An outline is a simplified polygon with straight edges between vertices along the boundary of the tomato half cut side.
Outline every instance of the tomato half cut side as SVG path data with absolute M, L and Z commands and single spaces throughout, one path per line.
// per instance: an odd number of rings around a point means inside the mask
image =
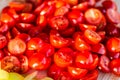
M 89 8 L 91 9 L 86 10 L 84 15 L 87 22 L 94 25 L 97 25 L 101 22 L 103 15 L 98 9 L 94 8 Z
M 20 63 L 19 59 L 15 56 L 8 56 L 4 57 L 1 61 L 1 68 L 9 72 L 19 72 L 20 70 Z

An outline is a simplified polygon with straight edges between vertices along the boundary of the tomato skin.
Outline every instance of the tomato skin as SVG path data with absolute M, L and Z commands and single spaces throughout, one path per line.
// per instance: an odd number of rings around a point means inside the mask
M 105 55 L 107 52 L 106 47 L 101 43 L 97 43 L 99 44 L 92 45 L 92 50 L 91 51 L 98 54 L 103 55 Z
M 68 71 L 73 78 L 75 79 L 79 79 L 83 77 L 87 74 L 88 70 L 87 69 L 83 69 L 78 67 L 68 66 Z
M 82 52 L 78 52 L 77 56 L 76 54 L 75 62 L 76 66 L 80 68 L 89 69 L 89 67 L 93 62 L 93 54 L 92 56 L 91 52 L 87 51 L 80 51 Z
M 55 48 L 50 44 L 49 43 L 45 43 L 45 45 L 44 43 L 42 47 L 38 49 L 38 52 L 43 54 L 47 57 L 51 57 L 55 52 Z
M 109 52 L 114 52 L 112 53 L 116 52 L 120 52 L 120 45 L 119 47 L 120 43 L 120 39 L 115 37 L 113 38 L 108 39 L 107 44 L 106 42 L 106 47 Z
M 76 50 L 80 51 L 84 51 L 85 50 L 90 51 L 91 49 L 90 45 L 87 43 L 86 42 L 82 37 L 83 36 L 79 36 L 81 35 L 79 34 L 75 36 L 75 42 L 74 43 Z
M 0 50 L 0 60 L 4 58 L 5 56 L 5 54 L 3 50 Z
M 59 31 L 65 30 L 68 26 L 69 22 L 67 18 L 63 16 L 52 16 L 54 17 L 50 17 L 49 21 L 48 21 L 51 28 L 57 30 L 61 30 Z
M 20 30 L 22 32 L 27 32 L 33 27 L 34 27 L 32 24 L 28 23 L 24 23 L 20 22 L 22 23 L 17 23 L 16 26 L 16 28 Z
M 115 74 L 119 76 L 120 74 L 119 67 L 120 69 L 120 64 L 118 64 L 120 61 L 120 59 L 115 59 L 111 61 L 109 66 L 111 71 Z
M 93 63 L 89 66 L 88 70 L 95 70 L 97 67 L 99 62 L 99 58 L 98 55 L 94 54 L 93 55 Z
M 21 73 L 25 73 L 29 70 L 28 63 L 28 58 L 26 56 L 22 55 L 21 55 L 19 56 L 18 57 L 18 58 L 20 62 L 21 67 L 19 72 Z
M 41 47 L 42 46 L 44 42 L 43 41 L 43 40 L 37 37 L 33 38 L 32 38 L 28 41 L 27 45 L 27 49 L 30 50 L 38 50 L 40 46 Z
M 6 41 L 8 41 L 6 36 L 2 35 L 1 33 L 0 35 L 0 49 L 4 48 L 7 44 L 8 42 Z
M 34 21 L 35 19 L 35 15 L 31 13 L 21 13 L 20 16 L 20 21 L 24 22 L 25 23 L 30 23 Z
M 98 74 L 98 70 L 94 69 L 96 70 L 91 71 L 86 74 L 87 75 L 80 79 L 81 80 L 89 80 L 87 79 L 92 80 L 97 80 L 99 72 Z
M 66 6 L 61 6 L 63 7 L 56 8 L 55 13 L 54 11 L 54 16 L 59 16 L 59 15 L 63 16 L 67 14 L 69 12 L 69 8 Z
M 73 62 L 72 56 L 73 52 L 71 49 L 66 47 L 67 48 L 62 48 L 57 51 L 54 55 L 54 63 L 58 66 L 64 68 L 72 64 Z
M 84 31 L 88 29 L 90 29 L 94 31 L 96 31 L 97 27 L 98 26 L 93 25 L 81 24 L 79 24 L 79 26 L 80 30 Z
M 78 26 L 78 23 L 83 23 L 84 21 L 84 17 L 83 13 L 77 10 L 72 10 L 70 13 L 69 11 L 67 15 L 71 25 L 74 26 Z
M 28 42 L 31 38 L 30 35 L 29 35 L 25 33 L 21 33 L 19 34 L 14 38 L 19 38 L 23 40 L 24 42 Z
M 72 9 L 75 10 L 86 11 L 87 10 L 89 6 L 87 1 L 79 3 L 78 4 L 73 6 Z
M 55 79 L 58 78 L 58 77 L 61 73 L 63 70 L 64 69 L 59 67 L 55 64 L 52 64 L 48 70 L 47 74 L 49 74 L 47 75 Z
M 46 55 L 39 53 L 35 53 L 37 54 L 33 54 L 28 60 L 29 62 L 28 63 L 30 68 L 37 70 L 44 70 L 48 69 L 49 65 L 50 67 L 51 62 L 51 58 L 49 57 L 44 56 Z
M 25 8 L 25 4 L 18 2 L 10 2 L 9 4 L 10 8 L 16 9 L 14 10 L 18 12 L 19 12 L 23 10 Z
M 98 66 L 99 69 L 104 72 L 110 72 L 110 67 L 109 69 L 110 61 L 110 60 L 107 56 L 103 55 L 101 57 L 100 55 Z

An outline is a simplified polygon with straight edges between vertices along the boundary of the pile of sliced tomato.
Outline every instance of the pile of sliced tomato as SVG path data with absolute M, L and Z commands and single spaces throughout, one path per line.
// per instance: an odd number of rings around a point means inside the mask
M 0 80 L 57 80 L 97 80 L 99 74 L 99 70 L 106 73 L 113 73 L 116 75 L 120 76 L 120 37 L 120 14 L 117 9 L 117 7 L 114 0 L 22 0 L 18 1 L 14 1 L 9 3 L 9 5 L 4 8 L 1 13 L 0 20 L 0 60 L 1 64 L 0 75 Z

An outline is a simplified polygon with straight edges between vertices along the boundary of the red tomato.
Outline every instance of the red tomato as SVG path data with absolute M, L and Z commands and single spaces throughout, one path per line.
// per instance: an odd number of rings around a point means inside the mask
M 9 14 L 5 13 L 2 13 L 4 14 L 0 14 L 2 15 L 0 19 L 1 21 L 2 22 L 6 24 L 8 24 L 9 28 L 11 28 L 15 25 L 15 21 Z
M 39 53 L 45 54 L 45 56 L 50 57 L 55 53 L 55 48 L 50 44 L 47 43 L 43 44 L 44 45 L 40 48 L 38 50 Z
M 55 47 L 55 48 L 59 48 L 66 47 L 70 45 L 70 41 L 72 40 L 65 38 L 64 38 L 56 31 L 55 30 L 51 30 L 50 35 L 50 41 L 51 45 Z
M 12 8 L 19 12 L 20 11 L 21 11 L 26 7 L 24 3 L 18 2 L 10 2 L 9 4 L 10 8 Z
M 120 69 L 119 71 L 120 66 L 119 61 L 120 63 L 120 59 L 115 59 L 111 61 L 109 66 L 111 71 L 115 74 L 119 76 L 120 74 Z
M 58 78 L 58 76 L 62 73 L 63 69 L 59 67 L 55 64 L 52 64 L 48 70 L 47 74 L 49 75 L 47 76 L 54 78 L 54 79 Z
M 25 33 L 20 33 L 22 34 L 18 34 L 16 37 L 16 38 L 20 38 L 21 39 L 25 42 L 27 42 L 31 39 L 30 35 L 29 35 Z
M 36 20 L 36 24 L 42 28 L 43 29 L 46 27 L 47 23 L 47 19 L 45 15 L 39 15 Z
M 79 26 L 80 30 L 85 31 L 86 29 L 90 29 L 91 30 L 96 31 L 97 27 L 98 26 L 86 24 L 79 24 Z
M 108 40 L 106 46 L 108 47 L 106 47 L 109 52 L 120 52 L 120 45 L 119 47 L 120 43 L 120 39 L 115 37 L 113 38 L 111 38 Z
M 86 50 L 90 51 L 91 49 L 90 45 L 83 40 L 82 36 L 79 35 L 81 34 L 77 35 L 76 35 L 74 44 L 76 49 L 79 51 L 83 51 Z
M 51 58 L 47 57 L 43 54 L 39 53 L 35 53 L 37 54 L 34 54 L 28 59 L 29 67 L 33 69 L 40 70 L 45 70 L 50 66 L 51 62 Z
M 110 68 L 109 67 L 110 61 L 108 57 L 104 55 L 103 55 L 101 56 L 100 57 L 98 67 L 101 71 L 106 72 L 110 72 Z
M 14 56 L 8 56 L 4 57 L 1 61 L 1 68 L 9 72 L 19 72 L 20 70 L 20 62 L 18 58 Z
M 97 43 L 99 44 L 92 45 L 92 52 L 99 54 L 104 55 L 106 54 L 106 50 L 105 46 L 101 43 Z
M 58 50 L 54 55 L 54 63 L 58 66 L 64 68 L 72 64 L 73 63 L 73 59 L 72 55 L 73 53 L 72 49 L 68 48 L 62 48 Z
M 19 38 L 13 38 L 15 39 L 11 39 L 8 43 L 8 49 L 11 54 L 15 55 L 19 55 L 24 53 L 26 49 L 26 43 L 22 40 Z
M 93 60 L 93 54 L 92 56 L 91 52 L 85 51 L 81 51 L 83 52 L 78 52 L 77 56 L 76 54 L 75 62 L 76 66 L 82 68 L 89 69 L 89 67 L 93 62 L 94 58 Z
M 84 22 L 84 17 L 83 13 L 78 10 L 73 10 L 67 13 L 69 14 L 67 15 L 71 25 L 74 26 L 78 25 L 79 24 Z
M 21 68 L 20 69 L 20 73 L 24 73 L 28 71 L 29 70 L 28 63 L 28 58 L 26 56 L 22 55 L 20 55 L 19 57 L 18 55 L 18 60 L 19 58 Z
M 87 74 L 88 70 L 87 69 L 83 69 L 78 67 L 68 66 L 68 71 L 72 77 L 75 77 L 73 78 L 78 79 L 82 78 Z
M 48 22 L 51 28 L 57 30 L 65 30 L 68 26 L 69 22 L 67 18 L 63 16 L 53 16 L 52 18 L 51 16 Z
M 85 76 L 79 80 L 97 80 L 98 78 L 98 73 L 99 75 L 98 70 L 94 69 L 96 70 L 93 70 L 87 73 L 86 76 Z
M 86 11 L 88 8 L 88 2 L 86 1 L 84 2 L 82 2 L 78 4 L 73 6 L 72 9 L 75 10 Z
M 3 50 L 0 50 L 0 60 L 4 58 L 5 56 L 5 54 Z
M 57 8 L 54 13 L 54 16 L 62 16 L 66 15 L 69 11 L 69 8 L 67 6 L 63 6 L 58 8 Z
M 32 38 L 28 41 L 27 45 L 27 49 L 30 50 L 38 50 L 41 46 L 42 48 L 43 42 L 44 44 L 43 40 L 37 37 L 36 38 Z
M 4 48 L 7 44 L 7 37 L 1 34 L 0 35 L 0 49 Z
M 86 41 L 87 42 L 90 44 L 96 44 L 100 42 L 102 38 L 101 37 L 98 33 L 92 30 L 88 29 L 84 31 L 84 38 Z
M 22 32 L 27 32 L 33 27 L 34 27 L 32 24 L 28 23 L 17 23 L 16 26 L 16 28 L 20 30 Z
M 20 16 L 20 20 L 25 23 L 29 23 L 34 22 L 35 18 L 35 15 L 31 13 L 21 13 Z
M 90 9 L 86 10 L 84 15 L 86 20 L 88 23 L 96 25 L 100 23 L 103 17 L 103 15 L 98 9 L 94 8 L 88 8 Z
M 88 69 L 90 70 L 93 70 L 97 68 L 99 61 L 99 57 L 97 56 L 99 55 L 93 54 L 93 62 L 91 65 L 90 64 Z

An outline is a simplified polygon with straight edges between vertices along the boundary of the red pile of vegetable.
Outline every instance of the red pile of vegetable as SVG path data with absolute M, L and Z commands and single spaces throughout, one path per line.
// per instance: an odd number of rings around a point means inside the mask
M 110 72 L 120 76 L 120 38 L 120 13 L 118 12 L 116 4 L 111 0 L 55 0 L 25 0 L 27 1 L 12 2 L 6 7 L 2 10 L 0 20 L 0 53 L 1 69 L 5 70 L 8 72 L 16 72 L 22 74 L 28 73 L 31 70 L 46 71 L 48 76 L 56 80 L 97 80 L 98 74 L 98 70 L 106 73 Z

